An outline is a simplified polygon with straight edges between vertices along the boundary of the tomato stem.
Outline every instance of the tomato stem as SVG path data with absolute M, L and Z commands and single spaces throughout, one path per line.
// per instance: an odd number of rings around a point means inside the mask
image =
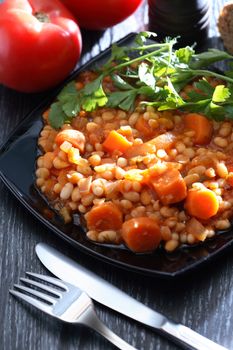
M 38 21 L 44 23 L 48 23 L 50 22 L 49 17 L 48 15 L 42 12 L 36 12 L 35 14 L 34 12 L 34 17 L 36 17 Z

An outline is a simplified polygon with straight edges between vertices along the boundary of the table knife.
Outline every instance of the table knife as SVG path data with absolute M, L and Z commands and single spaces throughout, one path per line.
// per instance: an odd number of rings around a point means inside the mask
M 151 309 L 97 275 L 48 245 L 43 243 L 36 244 L 36 254 L 45 267 L 56 276 L 63 280 L 71 283 L 83 290 L 94 300 L 114 310 L 139 322 L 155 330 L 160 334 L 168 338 L 185 349 L 208 350 L 226 350 L 226 348 L 208 339 L 185 326 L 174 322 L 156 311 Z

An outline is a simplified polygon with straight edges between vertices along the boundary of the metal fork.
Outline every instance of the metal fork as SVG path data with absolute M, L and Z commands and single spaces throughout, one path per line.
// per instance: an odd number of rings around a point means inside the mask
M 56 278 L 51 277 L 29 272 L 26 272 L 27 275 L 32 277 L 35 279 L 24 278 L 20 278 L 20 281 L 29 286 L 27 286 L 16 284 L 14 286 L 16 290 L 10 290 L 9 292 L 20 299 L 22 299 L 32 305 L 50 315 L 68 323 L 78 324 L 82 324 L 94 330 L 103 336 L 120 349 L 125 350 L 135 350 L 135 348 L 128 344 L 113 332 L 97 317 L 92 300 L 88 295 L 77 287 L 69 283 L 60 280 Z M 50 283 L 50 285 L 41 282 L 41 281 Z

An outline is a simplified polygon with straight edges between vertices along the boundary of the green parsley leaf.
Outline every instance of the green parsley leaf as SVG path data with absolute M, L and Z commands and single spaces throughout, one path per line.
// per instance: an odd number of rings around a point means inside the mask
M 227 70 L 224 71 L 224 74 L 229 77 L 233 78 L 233 62 L 229 61 L 227 67 L 228 65 Z
M 203 112 L 208 105 L 211 101 L 211 99 L 204 99 L 196 102 L 188 102 L 184 104 L 181 108 L 182 111 Z
M 210 117 L 216 120 L 221 121 L 219 120 L 224 120 L 225 116 L 225 111 L 224 107 L 214 103 L 212 100 L 206 107 L 204 111 L 204 114 L 208 117 Z
M 63 104 L 62 108 L 64 112 L 67 116 L 68 117 L 74 117 L 79 113 L 81 108 L 80 103 L 80 96 L 78 95 L 76 95 L 71 98 L 71 97 L 65 102 Z
M 225 75 L 231 78 L 233 78 L 233 70 L 228 70 L 224 72 Z
M 94 110 L 98 107 L 102 107 L 105 106 L 108 100 L 106 95 L 101 85 L 100 85 L 97 90 L 92 93 L 91 95 L 87 95 L 82 97 L 82 107 L 85 111 L 90 112 Z
M 186 103 L 186 105 L 182 106 L 182 109 L 189 110 L 195 112 L 200 112 L 205 114 L 206 116 L 216 120 L 223 120 L 227 116 L 233 118 L 233 108 L 231 104 L 229 104 L 229 98 L 231 94 L 228 88 L 223 85 L 217 85 L 214 89 L 206 80 L 202 80 L 195 84 L 197 88 L 201 89 L 200 93 L 196 91 L 191 91 L 188 95 L 191 102 Z
M 49 114 L 49 122 L 52 127 L 56 129 L 58 129 L 65 123 L 66 117 L 66 116 L 63 110 L 62 105 L 60 102 L 56 102 L 51 105 L 51 106 Z
M 157 87 L 144 86 L 140 86 L 142 87 L 138 88 L 137 93 L 139 95 L 144 95 L 152 99 L 160 98 L 159 97 L 161 92 L 161 88 Z
M 198 81 L 199 82 L 194 83 L 195 88 L 202 91 L 202 92 L 208 96 L 212 96 L 212 95 L 214 91 L 214 89 L 210 83 L 205 79 L 202 79 Z
M 149 86 L 154 89 L 155 88 L 156 80 L 154 75 L 153 74 L 153 67 L 151 67 L 147 64 L 143 62 L 139 65 L 138 70 L 138 76 L 140 81 L 146 85 Z
M 65 99 L 66 101 L 67 96 L 72 95 L 77 93 L 77 89 L 76 88 L 75 83 L 76 82 L 72 81 L 65 85 L 65 86 L 62 90 L 58 95 L 57 97 L 58 99 L 59 100 L 63 102 Z
M 157 37 L 157 34 L 153 32 L 147 31 L 143 31 L 145 32 L 140 32 L 140 33 L 136 35 L 135 39 L 135 43 L 139 45 L 139 46 L 143 46 L 147 40 L 148 38 L 153 37 L 153 38 Z
M 116 87 L 122 90 L 128 90 L 133 89 L 133 86 L 131 85 L 119 76 L 119 75 L 114 74 L 110 77 L 112 77 L 113 82 L 115 86 Z
M 188 64 L 190 61 L 192 57 L 195 52 L 191 47 L 188 46 L 184 48 L 181 48 L 175 51 L 175 54 L 176 56 L 179 60 L 179 62 Z
M 194 88 L 195 86 L 196 90 L 193 90 L 188 93 L 189 99 L 190 100 L 193 102 L 197 102 L 197 101 L 209 99 L 210 101 L 212 98 L 212 96 L 214 92 L 214 88 L 204 79 L 202 79 L 195 83 L 194 84 Z
M 107 102 L 107 97 L 103 89 L 102 83 L 103 79 L 103 75 L 101 75 L 91 82 L 85 85 L 86 86 L 82 89 L 80 93 L 81 97 L 81 105 L 84 110 L 88 112 L 90 112 L 94 110 L 99 107 L 103 107 Z
M 116 108 L 117 107 L 127 111 L 132 110 L 133 110 L 135 101 L 137 94 L 137 90 L 131 90 L 127 91 L 117 91 L 110 94 L 108 98 L 107 107 L 114 108 Z
M 230 93 L 229 89 L 227 88 L 223 85 L 220 85 L 216 86 L 213 94 L 212 101 L 217 103 L 224 102 L 229 98 L 231 94 Z
M 87 84 L 85 86 L 82 91 L 82 94 L 85 95 L 91 95 L 100 89 L 102 85 L 103 75 L 101 75 L 99 76 L 94 80 Z
M 63 111 L 68 118 L 70 118 L 74 117 L 79 113 L 80 109 L 80 97 L 76 88 L 75 82 L 71 81 L 65 86 L 59 94 L 57 98 L 61 103 Z
M 155 37 L 156 33 L 142 32 L 137 35 L 132 46 L 123 47 L 116 44 L 112 45 L 111 57 L 101 70 L 95 72 L 102 72 L 96 79 L 86 84 L 84 88 L 77 91 L 75 82 L 68 83 L 58 96 L 57 101 L 52 104 L 49 117 L 51 125 L 58 129 L 63 123 L 68 122 L 79 113 L 81 109 L 90 112 L 100 107 L 108 106 L 114 108 L 121 108 L 127 111 L 132 110 L 135 106 L 135 101 L 138 95 L 144 96 L 146 101 L 140 103 L 154 106 L 160 110 L 173 109 L 189 110 L 206 114 L 210 118 L 221 120 L 226 117 L 233 118 L 233 72 L 230 61 L 228 72 L 224 75 L 218 72 L 207 70 L 210 64 L 224 60 L 233 61 L 233 56 L 221 50 L 212 49 L 197 55 L 191 47 L 185 47 L 177 50 L 173 50 L 178 38 L 172 39 L 168 38 L 162 43 L 147 40 L 151 37 Z M 103 80 L 107 76 L 111 76 L 116 91 L 110 92 L 105 92 Z M 196 81 L 193 90 L 188 93 L 188 98 L 183 100 L 179 92 L 190 82 Z M 216 78 L 220 81 L 226 82 L 213 87 L 207 80 L 211 77 Z
M 225 104 L 224 107 L 225 113 L 225 117 L 227 117 L 231 119 L 233 119 L 233 105 L 232 103 L 230 104 Z
M 227 52 L 216 49 L 210 49 L 206 52 L 194 55 L 190 64 L 190 68 L 193 69 L 198 69 L 202 67 L 206 67 L 216 62 L 221 61 L 227 59 L 232 59 L 232 56 L 229 54 Z
M 171 106 L 170 107 L 170 109 L 179 107 L 183 105 L 184 103 L 183 99 L 181 97 L 177 92 L 174 87 L 170 79 L 167 76 L 167 86 L 165 86 L 165 88 L 168 92 L 168 95 L 166 99 L 167 105 Z
M 113 44 L 111 50 L 111 61 L 117 60 L 115 61 L 121 60 L 125 58 L 127 58 L 128 60 L 127 53 L 128 49 L 124 47 L 118 46 L 115 44 Z

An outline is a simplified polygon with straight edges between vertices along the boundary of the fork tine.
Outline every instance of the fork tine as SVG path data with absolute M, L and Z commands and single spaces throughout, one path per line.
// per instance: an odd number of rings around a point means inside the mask
M 24 278 L 20 278 L 20 282 L 21 281 L 26 284 L 28 285 L 32 285 L 38 287 L 42 290 L 48 291 L 49 292 L 59 297 L 61 297 L 62 293 L 58 290 L 51 287 L 42 283 L 40 283 L 31 279 Z
M 57 301 L 57 298 L 54 298 L 46 294 L 40 292 L 31 288 L 16 284 L 15 283 L 14 287 L 21 291 L 23 291 L 31 294 L 35 296 L 40 298 L 41 299 L 50 303 L 53 304 Z
M 21 299 L 37 308 L 38 309 L 47 313 L 48 314 L 52 315 L 52 310 L 51 306 L 30 296 L 15 290 L 9 290 L 10 293 L 20 299 Z
M 26 272 L 26 275 L 28 275 L 43 281 L 45 281 L 55 285 L 58 287 L 59 287 L 67 291 L 68 288 L 67 287 L 68 283 L 67 285 L 60 280 L 56 278 L 39 274 L 31 272 Z

